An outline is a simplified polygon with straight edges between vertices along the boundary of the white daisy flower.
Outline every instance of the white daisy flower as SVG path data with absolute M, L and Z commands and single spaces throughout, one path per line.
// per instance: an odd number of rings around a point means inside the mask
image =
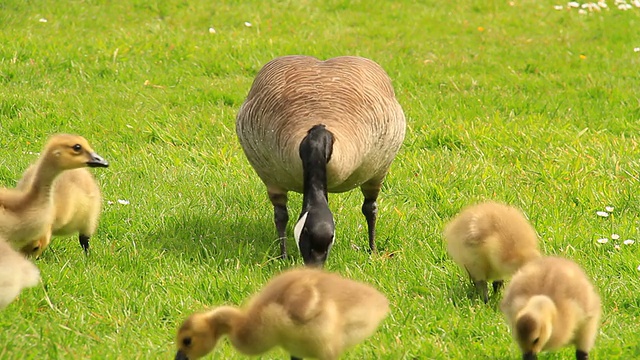
M 628 239 L 624 241 L 623 244 L 626 245 L 631 245 L 635 243 L 636 242 L 632 239 Z
M 610 213 L 614 211 L 614 207 L 612 206 L 607 206 L 606 205 L 605 210 Z
M 617 240 L 621 237 L 617 234 L 612 234 L 611 237 L 612 240 Z
M 130 203 L 130 201 L 122 199 L 118 199 L 117 202 L 122 205 L 129 205 Z
M 556 10 L 563 10 L 563 6 L 561 5 L 555 5 L 554 8 Z
M 597 239 L 596 241 L 601 244 L 605 244 L 609 241 L 608 238 L 599 238 L 601 239 Z
M 601 217 L 608 217 L 609 215 L 609 213 L 604 211 L 597 211 L 596 214 Z

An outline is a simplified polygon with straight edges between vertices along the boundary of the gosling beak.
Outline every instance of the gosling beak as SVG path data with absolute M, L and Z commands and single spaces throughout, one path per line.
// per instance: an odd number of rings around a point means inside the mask
M 91 159 L 86 163 L 88 167 L 108 167 L 109 163 L 103 158 L 93 151 L 91 154 L 90 152 Z
M 523 354 L 522 360 L 537 360 L 537 356 L 533 351 L 529 351 L 529 352 Z
M 189 360 L 185 353 L 181 350 L 178 350 L 175 357 L 175 360 Z

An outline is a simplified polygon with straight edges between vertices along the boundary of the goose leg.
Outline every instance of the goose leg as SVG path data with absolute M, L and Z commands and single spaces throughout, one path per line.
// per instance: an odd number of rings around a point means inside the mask
M 375 230 L 378 207 L 377 204 L 377 198 L 381 187 L 381 183 L 377 183 L 373 185 L 368 184 L 364 184 L 361 186 L 361 190 L 364 196 L 364 202 L 362 206 L 362 212 L 366 219 L 368 227 L 369 247 L 372 252 L 375 252 L 376 248 L 375 241 Z
M 80 234 L 79 237 L 79 242 L 84 251 L 85 255 L 88 255 L 89 249 L 89 242 L 90 236 L 84 235 L 85 234 Z
M 270 200 L 274 207 L 274 220 L 280 243 L 280 258 L 287 258 L 286 245 L 286 229 L 289 218 L 288 211 L 286 206 L 287 202 L 287 194 L 280 192 L 275 192 L 269 189 L 268 191 Z

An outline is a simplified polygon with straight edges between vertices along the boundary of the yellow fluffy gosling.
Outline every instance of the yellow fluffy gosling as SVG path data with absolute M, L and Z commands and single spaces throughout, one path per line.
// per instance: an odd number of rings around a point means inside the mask
M 249 355 L 259 355 L 277 346 L 282 347 L 291 354 L 291 359 L 311 358 L 323 360 L 337 359 L 346 349 L 359 343 L 371 335 L 389 311 L 388 301 L 384 295 L 368 285 L 316 269 L 304 268 L 290 270 L 275 277 L 242 309 L 229 306 L 218 307 L 210 311 L 191 315 L 179 329 L 176 342 L 178 349 L 175 360 L 193 360 L 201 358 L 212 351 L 221 337 L 227 335 L 235 348 L 242 353 Z
M 459 214 L 445 227 L 444 234 L 448 252 L 455 262 L 467 271 L 476 288 L 481 294 L 485 303 L 488 302 L 487 282 L 493 280 L 494 294 L 499 290 L 505 280 L 527 262 L 540 256 L 537 246 L 538 241 L 536 232 L 519 210 L 510 206 L 494 202 L 487 202 L 468 207 Z
M 38 268 L 32 263 L 26 259 L 19 253 L 12 249 L 10 245 L 2 239 L 0 239 L 0 309 L 4 308 L 16 298 L 24 288 L 36 286 L 39 282 L 40 276 Z
M 14 249 L 21 249 L 35 240 L 44 238 L 47 244 L 54 218 L 54 209 L 52 199 L 52 187 L 55 180 L 63 171 L 86 167 L 107 167 L 108 163 L 94 151 L 83 137 L 74 135 L 60 134 L 51 137 L 45 146 L 38 161 L 36 162 L 32 181 L 23 189 L 0 189 L 0 236 L 4 237 Z
M 593 346 L 599 325 L 601 310 L 600 298 L 584 272 L 578 265 L 567 259 L 552 257 L 547 257 L 530 262 L 517 272 L 506 289 L 504 298 L 501 303 L 501 309 L 511 326 L 513 336 L 523 352 L 523 359 L 528 360 L 537 359 L 537 354 L 546 350 L 553 350 L 571 344 L 576 346 L 576 360 L 588 360 L 588 353 Z
M 80 243 L 86 255 L 89 249 L 89 240 L 96 229 L 101 209 L 101 193 L 94 177 L 85 167 L 62 172 L 53 183 L 52 197 L 54 206 L 54 218 L 51 228 L 51 232 L 23 248 L 22 253 L 38 257 L 48 245 L 52 234 L 56 236 L 66 236 L 78 233 Z M 24 189 L 30 185 L 34 178 L 36 168 L 34 164 L 27 170 L 18 184 L 17 188 Z

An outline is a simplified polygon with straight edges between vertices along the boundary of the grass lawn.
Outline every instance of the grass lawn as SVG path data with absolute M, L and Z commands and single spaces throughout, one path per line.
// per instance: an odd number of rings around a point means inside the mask
M 56 238 L 37 263 L 42 273 L 43 285 L 26 291 L 0 315 L 0 359 L 170 359 L 175 355 L 174 335 L 186 315 L 217 304 L 237 304 L 262 286 L 273 274 L 301 263 L 293 240 L 291 220 L 289 247 L 296 256 L 286 261 L 274 260 L 278 248 L 272 208 L 263 185 L 244 156 L 235 135 L 235 116 L 260 66 L 278 55 L 305 54 L 325 58 L 348 54 L 371 58 L 388 70 L 408 120 L 407 136 L 379 197 L 378 254 L 366 253 L 367 237 L 359 190 L 329 196 L 337 227 L 337 239 L 326 268 L 375 285 L 389 296 L 393 309 L 374 336 L 345 355 L 345 359 L 516 359 L 521 357 L 493 297 L 487 306 L 475 295 L 464 274 L 447 255 L 442 238 L 442 226 L 465 205 L 492 198 L 521 208 L 537 230 L 544 253 L 569 257 L 583 266 L 602 296 L 604 315 L 592 359 L 634 358 L 640 356 L 640 62 L 640 8 L 619 11 L 611 0 L 607 11 L 580 14 L 577 9 L 554 10 L 555 1 L 318 1 L 88 0 L 84 1 L 4 0 L 0 4 L 0 185 L 12 187 L 52 132 L 83 134 L 112 167 L 94 170 L 104 192 L 104 210 L 89 258 L 84 256 L 76 238 Z M 225 340 L 209 358 L 241 358 Z M 293 220 L 299 214 L 302 196 L 292 193 L 289 209 Z M 540 358 L 571 359 L 573 347 Z M 286 353 L 276 349 L 262 359 L 285 359 Z M 609 218 L 595 215 L 607 206 L 615 207 Z

